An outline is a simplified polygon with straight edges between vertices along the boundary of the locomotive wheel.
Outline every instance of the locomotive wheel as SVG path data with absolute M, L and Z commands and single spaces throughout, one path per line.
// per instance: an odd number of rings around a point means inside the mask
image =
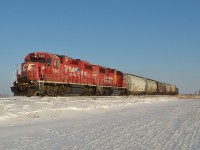
M 90 87 L 89 90 L 90 95 L 95 95 L 96 93 L 94 88 L 92 87 Z
M 57 91 L 53 90 L 52 93 L 53 93 L 52 96 L 57 96 Z
M 48 96 L 51 96 L 51 90 L 49 88 L 46 92 Z
M 28 88 L 25 95 L 28 97 L 34 96 L 36 92 L 36 91 L 37 90 Z
M 65 96 L 66 92 L 65 87 L 59 87 L 58 90 L 58 95 L 63 96 Z

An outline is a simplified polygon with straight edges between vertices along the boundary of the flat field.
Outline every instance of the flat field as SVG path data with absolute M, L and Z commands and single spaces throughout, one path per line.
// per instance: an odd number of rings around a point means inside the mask
M 0 98 L 0 149 L 3 150 L 7 149 L 22 150 L 28 149 L 35 150 L 45 149 L 52 150 L 67 150 L 100 149 L 104 150 L 107 149 L 128 150 L 126 149 L 135 150 L 139 149 L 150 150 L 187 149 L 198 150 L 200 146 L 200 98 L 190 99 L 192 97 L 174 96 L 129 96 L 127 97 L 42 97 L 33 97 L 29 98 L 25 97 L 10 97 Z

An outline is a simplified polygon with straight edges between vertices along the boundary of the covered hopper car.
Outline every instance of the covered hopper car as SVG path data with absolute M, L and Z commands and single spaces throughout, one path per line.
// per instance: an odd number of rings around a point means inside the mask
M 15 96 L 32 96 L 36 95 L 45 96 L 64 96 L 68 94 L 89 95 L 124 95 L 137 94 L 142 95 L 147 94 L 162 95 L 166 94 L 171 95 L 178 94 L 178 88 L 174 85 L 163 83 L 153 80 L 145 78 L 130 74 L 127 74 L 115 69 L 107 68 L 99 65 L 95 65 L 83 60 L 78 59 L 74 59 L 64 55 L 51 54 L 46 52 L 35 52 L 29 54 L 25 57 L 24 61 L 21 65 L 21 73 L 17 74 L 16 80 L 11 88 L 11 89 Z

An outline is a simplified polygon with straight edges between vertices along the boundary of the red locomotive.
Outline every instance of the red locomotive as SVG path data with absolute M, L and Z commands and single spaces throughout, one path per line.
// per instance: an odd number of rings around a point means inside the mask
M 14 86 L 11 88 L 15 95 L 28 95 L 26 96 L 41 95 L 55 96 L 58 95 L 63 96 L 66 94 L 97 95 L 112 95 L 114 90 L 119 92 L 118 94 L 126 93 L 126 86 L 123 81 L 124 80 L 123 73 L 114 69 L 107 68 L 96 65 L 92 65 L 91 63 L 77 59 L 73 59 L 66 56 L 56 55 L 43 52 L 37 52 L 35 53 L 31 53 L 26 56 L 24 62 L 21 66 L 22 70 L 21 71 L 21 75 L 17 75 L 17 81 L 14 82 Z
M 178 90 L 175 86 L 167 84 L 152 80 L 148 82 L 150 79 L 143 78 L 141 77 L 139 78 L 134 75 L 126 74 L 119 71 L 115 69 L 106 68 L 98 65 L 94 65 L 88 62 L 83 60 L 70 58 L 66 56 L 47 53 L 45 52 L 34 52 L 36 53 L 31 53 L 26 56 L 24 61 L 21 65 L 21 74 L 17 74 L 17 80 L 13 83 L 13 87 L 11 89 L 15 96 L 32 96 L 37 95 L 46 96 L 44 95 L 52 96 L 56 96 L 58 95 L 63 96 L 67 94 L 94 95 L 118 95 L 135 94 L 133 93 L 141 94 L 177 94 Z M 159 93 L 159 85 L 162 85 L 163 91 Z M 141 87 L 144 86 L 144 88 Z

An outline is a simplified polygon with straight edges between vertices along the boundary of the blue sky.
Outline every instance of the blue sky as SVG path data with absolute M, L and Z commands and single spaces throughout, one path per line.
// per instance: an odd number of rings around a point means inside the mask
M 18 1 L 14 0 L 0 0 L 0 48 L 1 52 L 0 67 L 0 93 L 5 94 L 11 94 L 10 89 L 13 73 L 15 70 L 15 64 L 20 64 L 28 53 L 36 51 L 44 51 L 52 53 L 63 54 L 74 58 L 78 58 L 86 60 L 92 63 L 118 69 L 122 71 L 177 85 L 181 93 L 193 93 L 200 88 L 200 71 L 199 67 L 200 49 L 200 0 L 102 0 L 36 0 L 32 1 L 22 0 Z

